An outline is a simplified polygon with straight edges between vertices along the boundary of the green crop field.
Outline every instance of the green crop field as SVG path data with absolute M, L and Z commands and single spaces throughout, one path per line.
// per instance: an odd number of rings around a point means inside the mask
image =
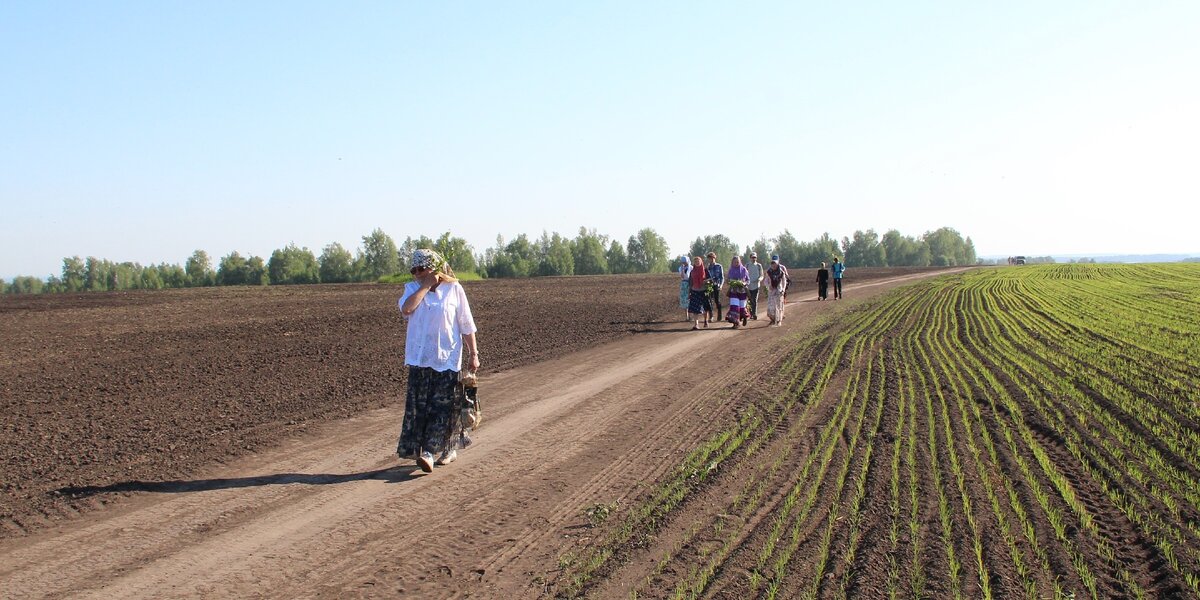
M 717 432 L 699 444 L 675 472 L 610 520 L 592 544 L 560 562 L 559 593 L 586 595 L 601 579 L 637 580 L 632 597 L 1151 598 L 1200 596 L 1200 264 L 1166 265 L 1054 265 L 974 270 L 915 284 L 858 307 L 820 329 L 823 334 L 793 341 L 763 383 L 779 392 L 747 403 Z

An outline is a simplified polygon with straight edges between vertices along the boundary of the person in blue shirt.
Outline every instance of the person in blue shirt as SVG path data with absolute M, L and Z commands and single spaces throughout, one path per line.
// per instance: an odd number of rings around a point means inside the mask
M 832 270 L 834 289 L 834 295 L 835 299 L 842 299 L 842 286 L 843 272 L 845 271 L 845 267 L 844 263 L 841 263 L 837 257 L 833 257 Z
M 724 271 L 723 267 L 719 262 L 716 253 L 711 251 L 706 254 L 709 261 L 706 271 L 710 280 L 712 285 L 710 299 L 714 306 L 716 315 L 715 320 L 722 320 L 722 309 L 720 301 L 720 294 L 724 281 Z M 710 311 L 709 321 L 714 320 Z

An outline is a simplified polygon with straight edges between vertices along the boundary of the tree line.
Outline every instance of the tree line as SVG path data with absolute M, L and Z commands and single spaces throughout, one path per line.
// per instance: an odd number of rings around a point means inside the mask
M 459 275 L 470 277 L 524 277 L 669 272 L 677 259 L 671 253 L 665 239 L 652 228 L 643 228 L 623 242 L 582 226 L 574 238 L 545 232 L 536 240 L 523 233 L 508 241 L 498 236 L 495 245 L 478 255 L 466 241 L 447 232 L 436 239 L 407 237 L 400 245 L 379 228 L 371 232 L 353 252 L 334 242 L 324 247 L 319 255 L 293 243 L 274 251 L 268 259 L 234 251 L 214 262 L 207 252 L 197 249 L 182 265 L 163 263 L 145 266 L 135 262 L 114 262 L 103 258 L 64 257 L 61 274 L 44 280 L 22 275 L 7 283 L 0 281 L 5 293 L 19 294 L 246 285 L 276 285 L 394 281 L 404 280 L 406 259 L 416 248 L 433 248 L 444 255 Z M 798 241 L 787 229 L 774 238 L 762 237 L 750 245 L 740 246 L 721 233 L 697 237 L 688 249 L 689 257 L 715 252 L 724 263 L 735 254 L 746 256 L 754 250 L 763 260 L 775 253 L 789 267 L 813 267 L 838 255 L 849 267 L 918 266 L 947 266 L 977 264 L 972 240 L 945 226 L 915 238 L 891 229 L 881 237 L 871 228 L 837 240 L 827 233 L 809 242 Z

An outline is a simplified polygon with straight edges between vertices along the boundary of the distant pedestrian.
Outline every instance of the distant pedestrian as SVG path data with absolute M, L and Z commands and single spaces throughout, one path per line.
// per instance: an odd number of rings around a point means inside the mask
M 757 311 L 759 295 L 759 290 L 764 278 L 764 266 L 758 260 L 758 256 L 756 252 L 751 252 L 750 257 L 750 263 L 746 265 L 749 275 L 748 292 L 749 312 L 751 320 L 758 320 L 758 315 Z
M 786 294 L 790 280 L 786 267 L 780 263 L 779 255 L 772 255 L 770 264 L 766 269 L 766 281 L 768 288 L 768 304 L 767 311 L 771 326 L 780 326 L 784 318 L 784 305 L 786 298 Z
M 687 313 L 689 306 L 689 290 L 690 292 L 689 276 L 691 271 L 688 258 L 685 256 L 680 256 L 680 264 L 677 271 L 680 275 L 680 288 L 679 292 L 680 298 L 680 306 L 685 312 L 685 321 L 690 320 Z
M 704 327 L 708 327 L 711 310 L 706 285 L 708 280 L 702 257 L 696 256 L 692 260 L 689 276 L 689 320 L 693 320 L 693 330 L 699 329 L 702 317 Z
M 818 299 L 822 301 L 827 299 L 829 273 L 825 262 L 821 262 L 821 265 L 817 272 L 817 276 L 816 281 L 818 285 Z
M 405 285 L 404 292 L 398 303 L 407 324 L 405 343 L 405 364 L 409 367 L 404 416 L 397 451 L 401 459 L 413 459 L 423 472 L 432 472 L 434 465 L 445 465 L 456 460 L 458 448 L 465 447 L 467 440 L 461 416 L 464 399 L 459 385 L 463 354 L 467 354 L 467 370 L 472 375 L 480 366 L 476 335 L 477 328 L 464 290 L 446 260 L 432 249 L 418 249 L 413 252 L 410 263 L 413 280 Z
M 845 265 L 836 257 L 834 257 L 831 269 L 833 278 L 834 290 L 835 299 L 842 299 L 842 286 L 843 274 L 845 270 Z
M 722 308 L 720 300 L 720 295 L 724 282 L 725 278 L 723 266 L 718 262 L 718 258 L 714 251 L 707 253 L 709 263 L 706 269 L 709 280 L 710 299 L 715 311 L 715 319 L 710 312 L 709 320 L 718 320 L 722 319 Z
M 746 267 L 742 265 L 740 257 L 734 256 L 727 274 L 729 303 L 726 320 L 733 324 L 735 329 L 747 324 L 748 312 L 746 306 L 747 302 L 749 279 L 749 273 Z

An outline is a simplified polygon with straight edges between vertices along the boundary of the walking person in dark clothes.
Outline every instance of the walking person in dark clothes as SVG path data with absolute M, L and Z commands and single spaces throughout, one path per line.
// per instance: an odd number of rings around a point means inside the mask
M 827 299 L 829 272 L 826 267 L 826 263 L 822 262 L 820 267 L 817 272 L 817 276 L 816 280 L 818 284 L 818 299 L 823 301 Z
M 715 319 L 710 315 L 709 321 L 718 320 L 722 320 L 722 308 L 720 300 L 720 294 L 725 279 L 723 266 L 719 263 L 717 255 L 713 252 L 708 252 L 707 256 L 709 263 L 706 269 L 707 274 L 712 286 L 710 301 L 715 309 Z

